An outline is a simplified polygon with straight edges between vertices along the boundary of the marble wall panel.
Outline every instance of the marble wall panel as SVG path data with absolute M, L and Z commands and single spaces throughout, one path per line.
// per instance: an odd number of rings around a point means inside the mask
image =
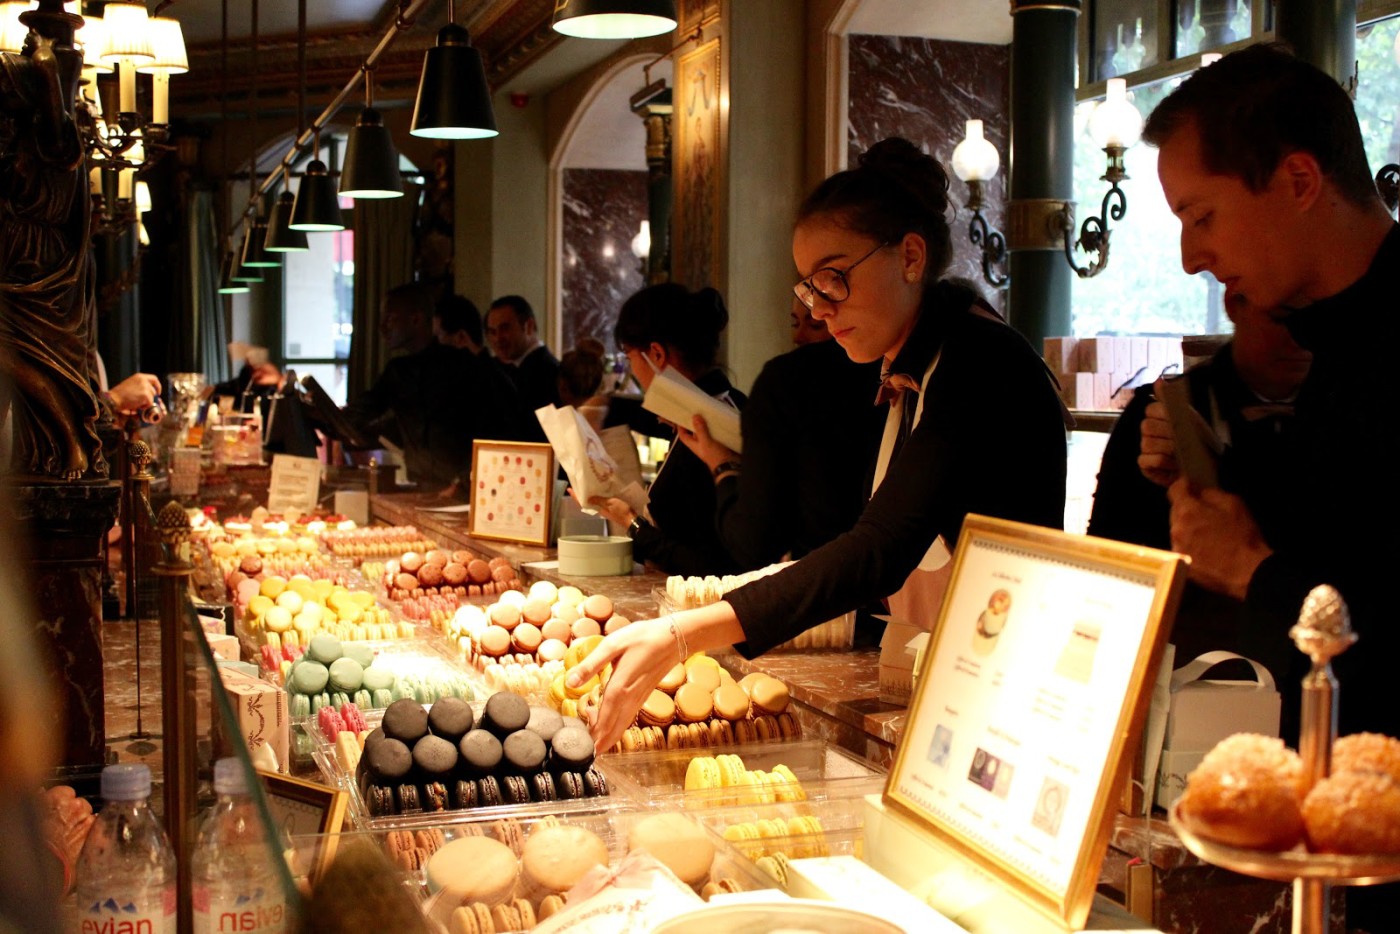
M 594 337 L 614 351 L 612 334 L 622 302 L 644 285 L 640 262 L 631 251 L 631 243 L 647 213 L 647 172 L 593 169 L 565 169 L 563 179 L 563 238 L 561 263 L 562 334 L 558 354 L 573 348 L 581 337 Z
M 963 206 L 967 199 L 967 186 L 951 173 L 951 153 L 964 136 L 967 119 L 983 119 L 985 135 L 1002 156 L 1002 169 L 984 188 L 984 216 L 995 229 L 1004 230 L 1009 127 L 1009 46 L 890 36 L 852 35 L 849 40 L 848 164 L 855 166 L 859 155 L 873 143 L 890 136 L 903 136 L 939 160 L 949 173 L 954 252 L 949 274 L 977 282 L 994 305 L 1003 309 L 1002 294 L 983 282 L 979 252 L 966 237 L 971 214 Z

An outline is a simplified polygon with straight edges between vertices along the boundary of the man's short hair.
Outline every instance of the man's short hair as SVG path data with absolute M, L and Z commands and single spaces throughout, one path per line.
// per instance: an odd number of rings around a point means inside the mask
M 425 283 L 414 282 L 395 286 L 386 292 L 386 304 L 392 304 L 397 310 L 407 313 L 422 313 L 427 320 L 432 314 L 436 299 L 436 288 Z
M 462 295 L 448 294 L 440 300 L 433 314 L 440 320 L 442 331 L 447 334 L 453 334 L 465 331 L 475 344 L 479 345 L 483 342 L 482 327 L 482 317 L 476 305 L 469 299 Z
M 507 295 L 498 298 L 493 301 L 488 312 L 488 317 L 490 311 L 500 307 L 508 307 L 513 310 L 519 323 L 523 326 L 528 322 L 535 320 L 535 314 L 531 305 L 522 295 Z
M 1212 173 L 1240 178 L 1249 190 L 1256 193 L 1265 189 L 1281 161 L 1292 152 L 1307 152 L 1316 158 L 1323 172 L 1349 201 L 1363 207 L 1377 197 L 1352 100 L 1332 77 L 1296 57 L 1285 45 L 1263 42 L 1234 53 L 1198 70 L 1158 105 L 1145 124 L 1143 140 L 1160 147 L 1187 123 L 1198 127 L 1203 165 Z

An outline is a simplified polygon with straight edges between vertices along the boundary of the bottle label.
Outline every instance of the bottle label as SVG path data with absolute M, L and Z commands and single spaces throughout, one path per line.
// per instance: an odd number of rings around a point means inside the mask
M 144 904 L 138 905 L 137 900 L 124 896 L 112 896 L 93 902 L 81 915 L 80 934 L 176 934 L 176 890 L 172 884 L 159 893 L 159 899 L 143 899 Z
M 284 903 L 280 891 L 272 891 L 259 887 L 248 893 L 220 893 L 216 895 L 206 886 L 196 885 L 193 892 L 193 927 L 195 934 L 283 934 L 287 921 Z

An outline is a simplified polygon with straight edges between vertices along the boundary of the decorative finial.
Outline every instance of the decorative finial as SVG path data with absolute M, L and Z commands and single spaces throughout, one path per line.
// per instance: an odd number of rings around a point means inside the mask
M 164 543 L 173 548 L 184 543 L 189 539 L 191 532 L 191 525 L 186 511 L 175 501 L 170 501 L 163 507 L 156 519 L 156 528 Z
M 1324 665 L 1355 643 L 1358 635 L 1352 630 L 1347 605 L 1338 591 L 1330 585 L 1322 584 L 1312 589 L 1305 600 L 1297 622 L 1290 630 L 1290 636 L 1298 648 L 1318 665 Z

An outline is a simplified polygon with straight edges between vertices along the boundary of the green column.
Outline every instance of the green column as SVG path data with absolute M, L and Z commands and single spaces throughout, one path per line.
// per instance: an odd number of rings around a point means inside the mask
M 1012 0 L 1013 30 L 1010 83 L 1011 132 L 1009 174 L 1008 238 L 1010 282 L 1008 309 L 1011 323 L 1039 350 L 1044 337 L 1070 334 L 1072 271 L 1062 255 L 1060 242 L 1045 235 L 1045 218 L 1049 200 L 1068 201 L 1073 197 L 1073 126 L 1078 0 L 1049 1 Z
M 1357 0 L 1277 0 L 1275 16 L 1276 38 L 1290 44 L 1299 57 L 1331 75 L 1354 96 L 1355 91 Z

